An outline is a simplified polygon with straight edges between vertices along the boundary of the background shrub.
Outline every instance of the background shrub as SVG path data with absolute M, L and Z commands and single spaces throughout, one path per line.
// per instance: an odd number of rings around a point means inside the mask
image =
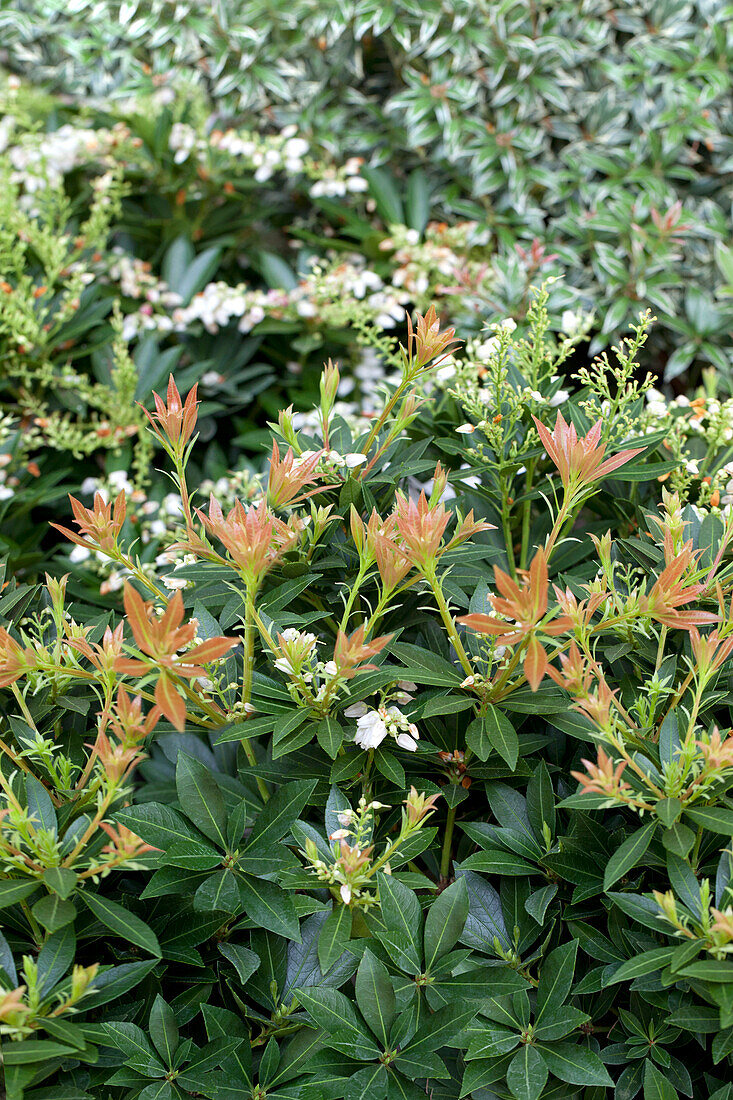
M 730 5 L 724 0 L 662 0 L 650 7 L 628 0 L 610 7 L 604 0 L 531 5 L 511 0 L 488 6 L 468 0 L 450 4 L 354 0 L 346 4 L 233 3 L 204 13 L 197 4 L 83 2 L 62 10 L 54 1 L 28 0 L 4 20 L 6 58 L 16 72 L 30 71 L 67 95 L 120 96 L 150 88 L 200 87 L 218 116 L 240 118 L 261 128 L 263 119 L 296 124 L 300 133 L 341 157 L 361 154 L 393 171 L 399 182 L 418 164 L 428 169 L 431 207 L 439 217 L 475 217 L 491 231 L 494 248 L 512 255 L 537 237 L 558 260 L 570 284 L 597 313 L 597 348 L 649 304 L 661 319 L 655 336 L 660 368 L 669 379 L 709 362 L 728 375 L 732 361 L 725 337 L 731 314 L 715 297 L 723 281 L 714 253 L 725 266 L 729 234 L 732 134 L 729 110 L 731 58 Z

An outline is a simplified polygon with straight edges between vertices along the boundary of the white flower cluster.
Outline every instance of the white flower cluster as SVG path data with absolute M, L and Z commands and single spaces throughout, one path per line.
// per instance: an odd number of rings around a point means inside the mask
M 274 667 L 290 676 L 299 674 L 305 682 L 310 683 L 313 679 L 313 673 L 308 669 L 301 671 L 302 664 L 309 661 L 314 656 L 319 642 L 314 634 L 306 632 L 301 632 L 291 627 L 282 631 L 280 636 L 292 655 L 277 658 L 274 662 Z M 299 660 L 293 659 L 296 652 Z
M 291 175 L 302 175 L 305 170 L 305 158 L 309 155 L 310 149 L 309 143 L 297 134 L 297 127 L 289 124 L 277 135 L 262 135 L 230 129 L 224 132 L 214 130 L 209 137 L 211 146 L 220 152 L 226 153 L 237 160 L 243 160 L 254 169 L 254 177 L 257 182 L 267 182 L 277 171 L 284 171 Z
M 387 284 L 374 272 L 367 268 L 363 257 L 353 257 L 349 261 L 316 263 L 307 277 L 291 289 L 252 289 L 243 284 L 232 286 L 222 281 L 212 282 L 195 295 L 189 305 L 173 309 L 172 316 L 166 309 L 175 301 L 165 285 L 159 282 L 145 293 L 146 305 L 125 318 L 124 336 L 129 340 L 138 332 L 154 329 L 161 332 L 184 331 L 199 322 L 212 335 L 235 321 L 240 332 L 248 333 L 267 319 L 293 321 L 304 319 L 340 327 L 348 322 L 349 310 L 358 302 L 367 317 L 382 328 L 389 329 L 404 320 L 408 295 Z
M 120 134 L 116 129 L 89 129 L 66 124 L 54 131 L 20 135 L 17 144 L 10 144 L 10 132 L 7 126 L 4 132 L 7 143 L 6 156 L 11 168 L 11 182 L 18 184 L 28 197 L 49 183 L 58 183 L 66 175 L 80 165 L 99 158 L 109 153 L 119 140 Z
M 212 159 L 229 164 L 233 173 L 251 172 L 258 183 L 266 183 L 279 171 L 296 178 L 305 177 L 311 178 L 310 191 L 313 197 L 339 197 L 368 190 L 368 182 L 361 174 L 362 158 L 352 157 L 339 165 L 313 157 L 309 142 L 299 134 L 296 126 L 292 124 L 273 134 L 262 134 L 230 128 L 225 131 L 199 129 L 187 122 L 177 121 L 171 125 L 168 143 L 175 164 L 181 165 L 191 160 L 209 170 Z M 129 161 L 143 142 L 134 136 L 122 121 L 109 129 L 101 128 L 93 129 L 68 123 L 53 131 L 15 134 L 17 121 L 10 113 L 0 121 L 0 152 L 7 150 L 13 181 L 20 184 L 27 197 L 50 182 L 57 182 L 76 168 L 100 160 L 124 145 L 125 160 Z M 130 111 L 145 112 L 150 106 L 142 102 L 127 104 Z
M 360 452 L 349 452 L 343 455 L 332 449 L 321 455 L 319 462 L 316 467 L 316 472 L 320 474 L 326 474 L 338 471 L 356 469 L 367 462 L 367 456 Z M 317 454 L 317 451 L 306 450 L 294 460 L 293 467 L 294 471 Z
M 494 277 L 488 262 L 489 233 L 474 222 L 465 222 L 452 226 L 442 223 L 432 222 L 427 225 L 422 238 L 416 230 L 401 226 L 390 226 L 390 236 L 382 240 L 379 247 L 383 251 L 394 251 L 393 260 L 396 266 L 392 281 L 393 285 L 407 290 L 419 306 L 423 306 L 427 301 L 460 292 L 476 293 L 479 288 L 487 290 Z
M 357 727 L 354 742 L 364 750 L 377 749 L 387 736 L 391 736 L 401 748 L 411 751 L 416 751 L 419 734 L 416 724 L 410 722 L 397 706 L 381 706 L 376 709 L 368 709 L 365 703 L 356 703 L 345 710 L 346 717 L 357 717 Z
M 359 173 L 363 162 L 362 158 L 352 157 L 347 160 L 342 167 L 330 165 L 321 167 L 320 176 L 310 187 L 310 193 L 313 198 L 324 197 L 338 198 L 343 197 L 348 193 L 358 193 L 367 191 L 369 186 L 368 181 Z

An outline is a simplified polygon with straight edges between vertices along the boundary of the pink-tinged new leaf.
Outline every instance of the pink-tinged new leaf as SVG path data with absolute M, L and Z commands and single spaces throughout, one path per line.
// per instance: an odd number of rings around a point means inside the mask
M 155 689 L 155 700 L 164 716 L 180 731 L 184 730 L 187 713 L 185 703 L 170 679 L 163 673 L 158 680 Z
M 457 621 L 469 629 L 479 633 L 494 635 L 498 635 L 507 631 L 511 626 L 506 620 L 501 620 L 483 613 L 473 613 L 468 615 L 459 617 Z
M 149 652 L 154 643 L 150 627 L 150 621 L 147 614 L 145 604 L 142 598 L 132 585 L 128 583 L 124 586 L 123 600 L 127 618 L 133 633 L 134 638 L 139 648 Z M 175 593 L 180 597 L 180 592 Z
M 183 657 L 186 663 L 206 664 L 221 657 L 239 642 L 237 638 L 216 637 L 206 641 L 186 652 Z
M 537 691 L 540 684 L 548 668 L 548 660 L 546 652 L 537 638 L 533 636 L 530 640 L 524 659 L 524 671 L 532 691 Z

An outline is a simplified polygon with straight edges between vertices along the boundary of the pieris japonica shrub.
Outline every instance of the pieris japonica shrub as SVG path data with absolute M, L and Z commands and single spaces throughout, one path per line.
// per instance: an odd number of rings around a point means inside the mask
M 397 376 L 367 419 L 338 415 L 339 366 L 325 365 L 314 415 L 300 428 L 288 408 L 273 423 L 267 475 L 204 493 L 195 478 L 200 409 L 196 388 L 183 397 L 174 381 L 141 412 L 179 504 L 162 527 L 166 553 L 145 561 L 136 501 L 125 487 L 71 503 L 60 533 L 78 553 L 69 572 L 35 587 L 9 577 L 0 597 L 0 915 L 0 1029 L 7 1100 L 175 1098 L 495 1098 L 681 1096 L 731 1097 L 733 966 L 731 663 L 733 648 L 733 517 L 714 479 L 726 478 L 727 446 L 704 421 L 723 416 L 703 403 L 664 410 L 641 373 L 648 317 L 609 355 L 562 389 L 561 369 L 579 339 L 551 336 L 543 290 L 532 300 L 527 338 L 506 320 L 463 349 L 432 309 L 409 324 L 406 342 L 381 345 Z M 122 580 L 103 605 L 92 563 L 106 559 Z M 688 436 L 704 451 L 693 474 L 679 456 Z

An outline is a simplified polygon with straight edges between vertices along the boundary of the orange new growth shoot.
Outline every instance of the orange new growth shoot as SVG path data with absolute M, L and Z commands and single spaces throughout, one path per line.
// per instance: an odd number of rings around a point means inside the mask
M 552 432 L 535 417 L 533 419 L 545 450 L 559 471 L 564 488 L 568 491 L 573 492 L 603 478 L 625 464 L 645 448 L 629 449 L 603 461 L 607 445 L 600 443 L 603 422 L 599 420 L 591 428 L 585 437 L 579 438 L 574 425 L 567 423 L 558 411 L 555 427 Z
M 548 568 L 544 550 L 539 548 L 528 571 L 520 571 L 519 584 L 498 567 L 494 568 L 496 587 L 502 595 L 491 597 L 492 607 L 502 618 L 479 613 L 470 614 L 459 619 L 462 624 L 475 631 L 491 635 L 502 645 L 511 645 L 529 638 L 524 661 L 524 672 L 533 690 L 537 689 L 548 668 L 547 655 L 535 632 L 548 612 Z M 561 634 L 573 627 L 572 619 L 565 614 L 543 624 L 541 628 L 544 633 L 552 636 Z
M 126 511 L 126 499 L 124 489 L 118 495 L 113 505 L 105 501 L 101 494 L 95 493 L 93 508 L 87 508 L 73 496 L 69 496 L 74 516 L 74 521 L 82 534 L 77 534 L 55 523 L 49 524 L 77 545 L 92 549 L 98 548 L 107 553 L 113 553 L 117 544 L 117 540 L 125 519 Z
M 181 653 L 194 639 L 196 627 L 195 620 L 183 624 L 184 607 L 180 591 L 175 593 L 162 616 L 157 618 L 152 602 L 145 602 L 130 584 L 126 584 L 124 591 L 125 610 L 136 644 L 141 652 L 150 658 L 150 662 L 133 658 L 119 658 L 115 663 L 115 671 L 128 675 L 143 675 L 156 669 L 160 673 L 155 690 L 155 700 L 163 714 L 179 729 L 185 728 L 186 707 L 174 684 L 174 677 L 189 679 L 204 677 L 205 672 L 200 663 L 207 663 L 220 657 L 238 642 L 236 638 L 218 637 L 212 638 Z
M 180 455 L 193 434 L 197 419 L 197 385 L 190 391 L 183 403 L 171 373 L 169 377 L 166 404 L 154 391 L 153 395 L 156 408 L 155 413 L 151 413 L 141 405 L 155 433 L 162 442 L 168 441 L 176 452 Z

